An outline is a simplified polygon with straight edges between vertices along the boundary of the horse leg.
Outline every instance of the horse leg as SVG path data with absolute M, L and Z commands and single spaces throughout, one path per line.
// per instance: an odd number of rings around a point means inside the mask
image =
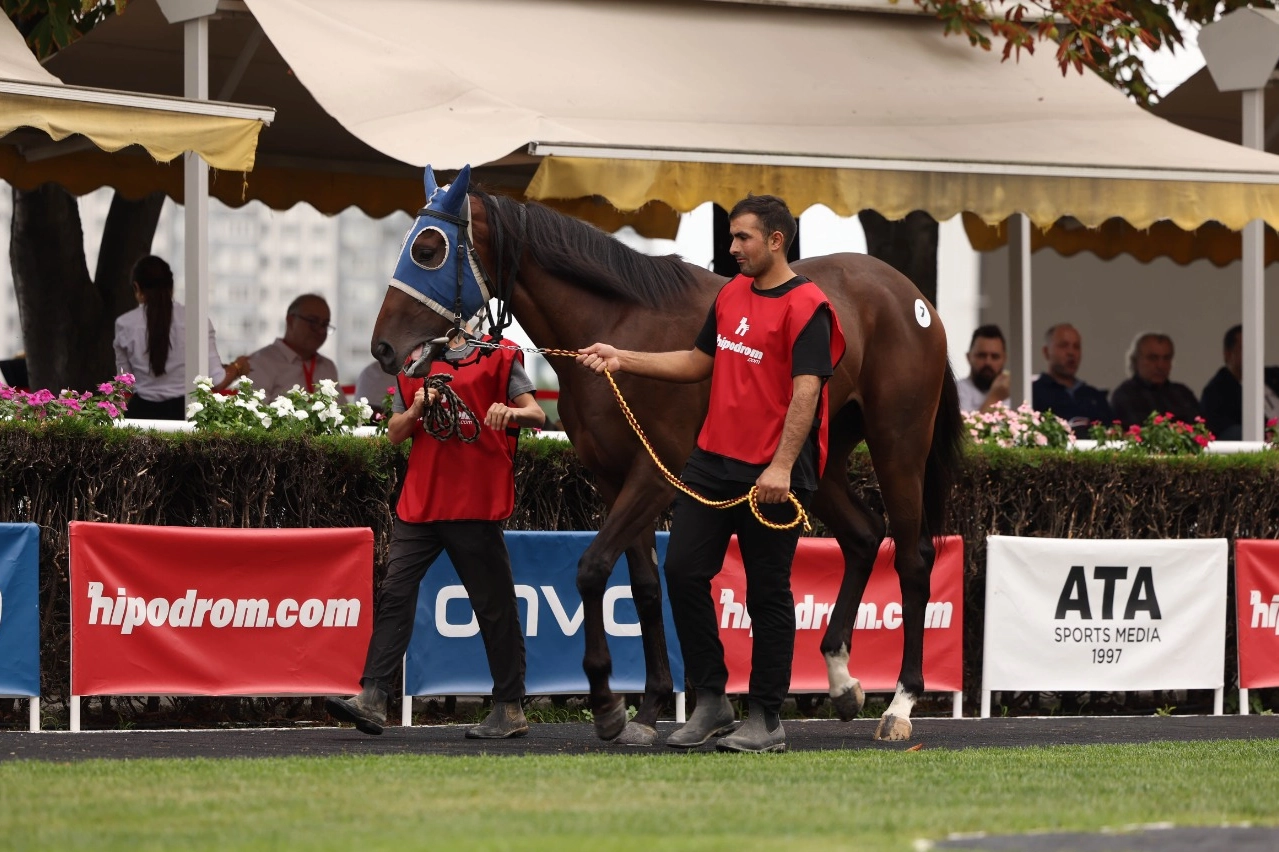
M 639 541 L 641 530 L 650 529 L 648 541 L 652 541 L 651 526 L 659 511 L 670 499 L 670 491 L 656 476 L 656 471 L 635 475 L 634 470 L 612 500 L 604 483 L 596 482 L 610 510 L 599 532 L 578 563 L 577 587 L 583 602 L 585 651 L 583 665 L 590 689 L 589 700 L 597 736 L 608 741 L 617 739 L 627 727 L 627 713 L 624 698 L 612 693 L 609 683 L 612 668 L 603 615 L 603 600 L 607 582 L 622 551 Z M 656 685 L 661 683 L 660 673 L 653 672 L 654 664 L 646 639 L 645 649 L 650 681 Z M 640 610 L 641 628 L 646 637 L 652 626 L 643 619 L 652 617 L 652 606 Z M 627 738 L 631 745 L 644 738 L 644 731 L 634 731 Z M 660 605 L 657 609 L 657 635 L 662 636 Z M 669 694 L 671 680 L 668 661 L 665 679 Z M 650 743 L 657 738 L 654 727 Z
M 847 475 L 847 456 L 861 439 L 860 423 L 848 423 L 857 413 L 851 410 L 840 414 L 831 424 L 832 444 L 827 464 L 814 501 L 814 510 L 839 543 L 845 562 L 844 576 L 820 647 L 827 667 L 832 704 L 841 718 L 846 721 L 857 717 L 864 703 L 864 691 L 859 681 L 851 676 L 849 668 L 851 640 L 859 606 L 871 573 L 880 543 L 885 535 L 884 522 L 851 488 Z
M 876 470 L 896 547 L 895 566 L 898 574 L 902 599 L 903 656 L 895 695 L 876 729 L 875 738 L 894 741 L 910 739 L 913 729 L 909 715 L 923 691 L 923 632 L 934 552 L 930 533 L 923 520 L 923 495 L 924 469 L 931 439 L 931 429 L 882 430 L 878 434 L 891 435 L 886 446 L 871 446 L 872 458 L 877 459 Z
M 673 684 L 666 644 L 662 606 L 662 592 L 658 570 L 654 531 L 650 527 L 640 530 L 639 541 L 625 551 L 630 577 L 633 597 L 639 619 L 645 659 L 646 676 L 644 697 L 634 718 L 628 721 L 625 728 L 614 742 L 624 745 L 652 745 L 657 739 L 656 721 L 659 713 L 673 695 Z

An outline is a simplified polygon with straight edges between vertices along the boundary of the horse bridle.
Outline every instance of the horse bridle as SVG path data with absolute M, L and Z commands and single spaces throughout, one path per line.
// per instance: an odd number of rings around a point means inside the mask
M 445 344 L 445 360 L 456 360 L 450 357 L 451 352 L 458 352 L 456 359 L 462 359 L 471 347 L 459 347 L 455 350 L 448 344 L 460 336 L 479 349 L 483 355 L 496 350 L 476 339 L 465 327 L 462 314 L 464 278 L 463 262 L 470 263 L 487 292 L 493 294 L 498 303 L 497 316 L 493 314 L 486 299 L 483 311 L 489 324 L 488 335 L 495 340 L 500 339 L 502 333 L 512 322 L 510 304 L 523 246 L 522 238 L 511 242 L 509 263 L 506 233 L 497 221 L 489 222 L 497 267 L 497 287 L 482 262 L 471 237 L 470 220 L 441 211 L 423 207 L 416 215 L 438 219 L 457 226 L 459 244 L 455 263 L 456 275 L 453 327 L 445 337 L 433 339 L 431 343 Z M 521 238 L 526 230 L 526 213 L 522 204 L 516 204 Z M 471 197 L 468 193 L 468 205 Z

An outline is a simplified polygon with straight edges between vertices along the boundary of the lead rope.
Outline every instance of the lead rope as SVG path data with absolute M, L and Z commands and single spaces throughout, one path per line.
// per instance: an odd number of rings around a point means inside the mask
M 426 408 L 421 418 L 424 432 L 441 442 L 455 436 L 465 443 L 474 443 L 479 437 L 481 429 L 480 423 L 466 404 L 449 385 L 453 376 L 447 374 L 437 374 L 429 377 L 424 388 L 435 388 L 440 395 L 436 403 Z M 470 423 L 469 427 L 464 427 L 463 423 Z
M 757 486 L 752 485 L 747 493 L 737 498 L 719 501 L 714 501 L 697 494 L 675 476 L 664 464 L 658 456 L 622 394 L 611 372 L 606 367 L 604 375 L 608 379 L 614 395 L 627 421 L 666 480 L 677 489 L 698 502 L 711 508 L 726 509 L 748 502 L 755 518 L 765 527 L 779 531 L 788 530 L 802 524 L 805 531 L 811 532 L 811 524 L 804 508 L 792 491 L 788 494 L 788 500 L 795 507 L 796 515 L 792 521 L 784 524 L 775 523 L 763 517 L 759 509 L 757 499 Z M 575 358 L 581 353 L 571 350 L 544 348 L 530 348 L 487 342 L 475 341 L 473 345 L 491 348 L 507 348 L 540 354 Z

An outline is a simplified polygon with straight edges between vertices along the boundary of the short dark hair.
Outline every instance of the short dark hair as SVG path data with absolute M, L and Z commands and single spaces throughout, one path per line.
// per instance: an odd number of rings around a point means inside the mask
M 1242 332 L 1242 324 L 1236 324 L 1226 331 L 1223 341 L 1223 352 L 1232 350 L 1237 343 Z
M 742 215 L 755 214 L 765 229 L 765 238 L 775 232 L 780 232 L 784 240 L 783 253 L 788 252 L 797 232 L 797 226 L 795 218 L 784 201 L 774 195 L 756 195 L 752 194 L 738 202 L 732 209 L 728 217 L 730 222 Z
M 990 339 L 997 339 L 1007 348 L 1005 338 L 1000 328 L 994 324 L 985 324 L 976 328 L 973 333 L 970 341 L 969 352 L 975 343 L 979 338 Z

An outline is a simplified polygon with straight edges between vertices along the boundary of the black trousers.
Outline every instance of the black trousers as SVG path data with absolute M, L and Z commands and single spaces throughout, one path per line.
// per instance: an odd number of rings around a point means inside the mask
M 525 651 L 509 557 L 500 524 L 492 521 L 451 521 L 416 524 L 395 519 L 385 579 L 377 591 L 373 627 L 363 677 L 387 689 L 411 639 L 419 584 L 441 552 L 447 552 L 470 598 L 482 636 L 494 685 L 493 698 L 499 701 L 518 701 L 524 697 Z
M 178 397 L 157 401 L 145 399 L 135 394 L 128 401 L 125 413 L 126 419 L 179 420 L 185 420 L 185 397 Z
M 747 581 L 747 605 L 754 633 L 749 698 L 762 704 L 765 710 L 778 712 L 789 691 L 796 626 L 790 571 L 802 527 L 777 532 L 758 522 L 747 503 L 728 509 L 710 508 L 681 493 L 674 504 L 672 528 L 665 563 L 665 573 L 675 626 L 681 646 L 687 679 L 692 687 L 724 693 L 728 675 L 709 582 L 721 571 L 731 535 L 737 534 Z M 723 482 L 717 488 L 693 487 L 702 496 L 717 500 L 733 498 L 749 490 L 749 484 Z M 763 516 L 776 523 L 786 523 L 794 517 L 794 506 L 790 502 L 759 505 Z M 796 494 L 806 507 L 811 500 L 811 492 Z

